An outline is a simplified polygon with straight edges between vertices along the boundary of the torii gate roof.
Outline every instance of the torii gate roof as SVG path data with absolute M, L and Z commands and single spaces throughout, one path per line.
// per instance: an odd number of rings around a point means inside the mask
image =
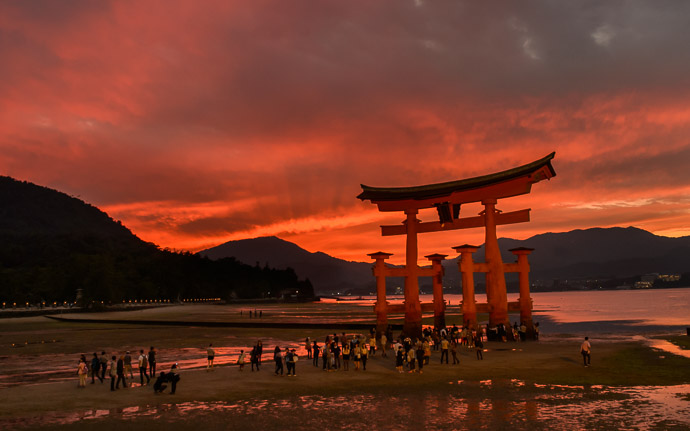
M 499 199 L 529 193 L 531 189 L 531 185 L 544 179 L 549 179 L 557 174 L 550 162 L 556 156 L 554 152 L 545 157 L 526 165 L 487 175 L 449 182 L 410 187 L 372 187 L 361 184 L 363 191 L 356 197 L 362 200 L 368 200 L 378 205 L 380 211 L 394 211 L 415 208 L 431 208 L 434 204 L 443 202 L 456 203 L 464 203 L 481 201 L 487 199 Z

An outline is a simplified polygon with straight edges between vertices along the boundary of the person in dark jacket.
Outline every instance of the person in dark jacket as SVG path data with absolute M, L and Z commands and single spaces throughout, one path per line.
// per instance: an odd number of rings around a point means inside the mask
M 258 352 L 257 353 L 258 347 L 254 346 L 250 354 L 251 370 L 253 373 L 255 365 L 256 367 L 256 371 L 259 371 L 259 367 Z
M 424 348 L 422 343 L 417 344 L 416 356 L 418 368 L 420 374 L 423 373 L 424 358 L 425 354 Z
M 124 374 L 124 356 L 119 356 L 121 357 L 117 360 L 116 367 L 117 379 L 115 387 L 117 389 L 119 389 L 119 385 L 121 381 L 123 385 L 123 388 L 127 388 L 127 385 Z
M 276 346 L 274 352 L 274 359 L 276 366 L 275 370 L 275 374 L 278 375 L 279 371 L 282 377 L 284 369 L 283 366 L 283 358 L 279 346 Z
M 175 394 L 176 390 L 176 386 L 180 379 L 180 375 L 176 373 L 178 364 L 176 363 L 172 365 L 170 372 L 167 373 L 167 379 L 171 384 L 171 390 L 170 394 Z
M 161 371 L 159 376 L 156 379 L 153 386 L 154 392 L 155 393 L 162 393 L 167 387 L 166 383 L 167 381 L 167 376 L 165 372 Z
M 100 378 L 102 382 L 105 378 L 106 371 L 108 367 L 108 359 L 105 351 L 102 351 L 100 358 L 100 367 L 101 373 Z
M 103 380 L 103 379 L 99 373 L 101 365 L 100 360 L 98 357 L 97 353 L 94 353 L 91 362 L 92 382 L 90 383 L 94 384 L 95 383 L 95 379 L 98 378 L 101 382 L 102 384 Z
M 167 387 L 166 383 L 171 383 L 171 390 L 170 394 L 175 394 L 176 390 L 176 386 L 180 379 L 180 375 L 176 373 L 177 369 L 177 364 L 173 364 L 171 368 L 170 372 L 166 373 L 162 370 L 153 385 L 154 393 L 158 394 L 163 392 Z
M 315 340 L 313 343 L 313 365 L 318 367 L 318 360 L 320 349 L 320 348 Z
M 156 375 L 156 352 L 153 346 L 152 347 L 151 345 L 149 353 L 148 351 L 148 357 L 149 373 L 152 377 Z

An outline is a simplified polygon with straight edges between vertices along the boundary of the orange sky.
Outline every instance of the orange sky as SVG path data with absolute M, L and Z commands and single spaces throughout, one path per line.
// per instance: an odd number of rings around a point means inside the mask
M 67 192 L 105 210 L 143 239 L 165 247 L 194 251 L 235 239 L 274 234 L 309 249 L 352 260 L 367 260 L 366 253 L 380 250 L 396 253 L 392 261 L 401 262 L 404 237 L 381 238 L 378 225 L 401 222 L 402 214 L 380 214 L 373 205 L 356 200 L 360 183 L 376 186 L 408 186 L 484 175 L 527 163 L 556 151 L 554 179 L 536 184 L 530 195 L 499 202 L 503 211 L 532 208 L 531 223 L 499 227 L 499 236 L 526 238 L 534 234 L 600 226 L 636 226 L 668 237 L 690 234 L 690 2 L 498 2 L 487 8 L 483 2 L 379 1 L 77 1 L 62 1 L 0 2 L 0 173 Z M 451 245 L 483 242 L 482 229 L 422 235 L 419 253 L 452 253 Z M 475 215 L 481 208 L 468 206 L 462 214 Z M 426 221 L 435 215 L 419 214 Z

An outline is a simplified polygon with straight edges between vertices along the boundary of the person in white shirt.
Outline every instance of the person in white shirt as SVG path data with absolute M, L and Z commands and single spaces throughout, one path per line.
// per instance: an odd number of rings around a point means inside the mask
M 146 377 L 146 384 L 150 383 L 150 378 L 147 373 L 148 363 L 147 355 L 145 354 L 143 349 L 141 349 L 140 354 L 138 358 L 138 362 L 140 377 L 140 382 L 143 387 L 144 383 L 144 377 Z
M 589 341 L 588 342 L 588 337 L 585 337 L 584 341 L 581 345 L 581 353 L 583 357 L 584 366 L 587 367 L 590 365 L 591 361 L 591 345 Z

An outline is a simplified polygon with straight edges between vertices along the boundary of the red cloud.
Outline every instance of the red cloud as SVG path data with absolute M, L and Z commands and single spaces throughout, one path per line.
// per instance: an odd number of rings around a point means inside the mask
M 536 186 L 531 195 L 500 202 L 501 210 L 532 208 L 532 223 L 499 228 L 499 235 L 523 238 L 536 233 L 599 226 L 632 225 L 675 236 L 690 231 L 686 220 L 690 119 L 690 54 L 686 48 L 688 5 L 600 5 L 595 8 L 546 2 L 526 8 L 508 2 L 496 9 L 478 3 L 350 2 L 178 2 L 4 2 L 0 9 L 0 165 L 4 174 L 60 189 L 104 208 L 145 239 L 167 247 L 197 250 L 226 240 L 274 233 L 308 248 L 358 260 L 379 249 L 400 254 L 405 244 L 398 238 L 380 238 L 377 225 L 401 222 L 402 215 L 379 215 L 372 206 L 356 201 L 360 183 L 381 186 L 419 185 L 486 174 L 526 163 L 556 150 L 556 179 Z M 481 229 L 420 238 L 421 252 L 448 252 L 451 245 L 483 242 Z

